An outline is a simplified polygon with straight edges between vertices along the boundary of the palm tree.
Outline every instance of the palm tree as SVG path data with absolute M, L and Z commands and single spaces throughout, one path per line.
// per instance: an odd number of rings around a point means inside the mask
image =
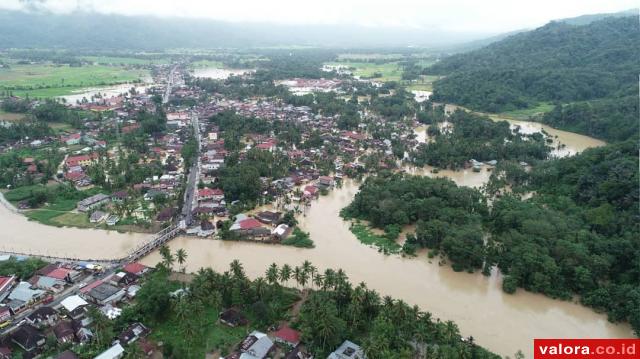
M 334 270 L 330 268 L 329 268 L 325 270 L 324 277 L 323 290 L 327 290 L 334 287 L 335 283 L 336 275 Z
M 235 259 L 230 263 L 230 268 L 231 272 L 236 279 L 244 279 L 245 275 L 243 267 L 239 260 Z
M 176 251 L 175 257 L 180 266 L 183 273 L 186 271 L 186 267 L 182 265 L 186 262 L 187 256 L 188 256 L 186 251 L 182 248 L 181 248 Z
M 291 277 L 291 269 L 290 265 L 286 264 L 284 264 L 281 268 L 280 270 L 279 279 L 282 284 L 286 284 Z
M 267 283 L 264 278 L 260 277 L 253 282 L 254 290 L 255 288 L 255 293 L 259 301 L 266 294 L 267 288 Z
M 444 331 L 444 335 L 446 342 L 450 344 L 454 344 L 460 338 L 458 325 L 451 321 L 447 321 L 445 322 Z
M 309 273 L 303 269 L 302 268 L 300 275 L 300 283 L 302 287 L 302 289 L 304 289 L 306 284 L 308 283 L 310 274 Z
M 277 264 L 276 263 L 272 263 L 266 271 L 265 275 L 267 280 L 269 284 L 273 285 L 277 284 L 278 278 L 278 273 L 279 273 Z
M 310 273 L 312 265 L 310 261 L 306 260 L 302 263 L 302 270 L 306 273 Z
M 293 277 L 298 285 L 301 283 L 301 279 L 303 271 L 300 267 L 296 266 L 294 269 L 293 273 Z
M 163 260 L 163 264 L 167 269 L 171 270 L 174 262 L 175 260 L 173 255 L 172 255 L 170 250 L 168 246 L 164 245 L 162 245 L 159 250 L 161 256 L 162 256 Z
M 315 274 L 315 275 L 313 278 L 313 284 L 318 288 L 324 287 L 323 286 L 323 281 L 324 277 L 320 274 Z

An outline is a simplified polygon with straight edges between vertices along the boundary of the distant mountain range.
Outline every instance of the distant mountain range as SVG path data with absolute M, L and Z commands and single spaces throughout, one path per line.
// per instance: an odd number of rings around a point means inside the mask
M 415 29 L 372 28 L 359 26 L 333 25 L 280 25 L 261 23 L 235 23 L 201 19 L 171 18 L 161 18 L 142 16 L 107 15 L 81 12 L 64 15 L 58 14 L 9 11 L 0 11 L 0 48 L 29 47 L 103 49 L 126 49 L 149 50 L 173 48 L 262 47 L 298 45 L 332 47 L 383 47 L 432 46 L 466 42 L 487 36 L 487 34 L 455 33 L 434 29 L 425 30 Z

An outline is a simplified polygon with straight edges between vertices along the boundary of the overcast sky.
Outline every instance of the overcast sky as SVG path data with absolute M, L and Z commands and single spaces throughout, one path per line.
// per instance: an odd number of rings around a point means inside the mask
M 82 10 L 113 14 L 193 17 L 238 22 L 272 22 L 284 24 L 354 24 L 366 26 L 385 27 L 437 28 L 447 31 L 495 33 L 540 26 L 551 20 L 588 14 L 620 11 L 638 7 L 638 0 L 458 0 L 316 0 L 166 0 L 0 0 L 0 8 L 16 10 L 34 8 L 61 13 Z

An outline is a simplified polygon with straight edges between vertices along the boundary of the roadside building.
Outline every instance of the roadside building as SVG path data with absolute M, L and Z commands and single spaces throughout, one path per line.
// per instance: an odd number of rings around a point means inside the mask
M 77 203 L 77 207 L 78 211 L 83 212 L 87 212 L 92 209 L 100 206 L 109 202 L 110 200 L 110 196 L 100 193 L 82 200 Z
M 108 283 L 102 283 L 88 291 L 86 294 L 87 299 L 97 304 L 101 305 L 112 304 L 122 299 L 126 293 L 124 289 L 114 286 Z
M 124 348 L 119 344 L 115 344 L 115 345 L 111 347 L 94 358 L 95 359 L 119 359 L 123 357 L 125 352 Z
M 27 352 L 31 353 L 45 345 L 46 339 L 44 335 L 31 325 L 26 324 L 21 326 L 12 334 L 11 339 L 13 342 Z
M 58 319 L 58 314 L 55 310 L 50 307 L 43 306 L 38 308 L 28 315 L 25 319 L 28 323 L 38 328 L 49 327 L 55 324 Z
M 2 301 L 8 296 L 11 289 L 16 281 L 16 277 L 12 275 L 10 276 L 0 276 L 0 301 Z
M 135 275 L 140 276 L 147 272 L 149 268 L 137 262 L 133 262 L 133 263 L 126 264 L 123 268 L 124 271 Z
M 67 321 L 59 321 L 53 328 L 53 332 L 59 344 L 72 343 L 75 338 L 75 334 L 71 322 Z

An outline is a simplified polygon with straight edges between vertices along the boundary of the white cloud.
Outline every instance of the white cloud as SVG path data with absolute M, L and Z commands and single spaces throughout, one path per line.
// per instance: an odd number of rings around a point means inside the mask
M 433 27 L 451 31 L 488 33 L 535 27 L 554 19 L 593 13 L 612 12 L 638 7 L 638 0 L 616 0 L 612 1 L 592 0 L 539 0 L 535 1 L 493 0 L 478 1 L 474 0 L 402 0 L 386 1 L 364 0 L 325 0 L 313 2 L 302 0 L 233 0 L 227 1 L 211 0 L 6 0 L 0 0 L 0 9 L 32 9 L 47 10 L 58 13 L 66 13 L 79 10 L 112 14 L 135 15 L 150 15 L 164 17 L 177 16 L 195 18 L 209 18 L 219 20 L 239 22 L 268 22 L 288 24 L 352 24 L 372 26 L 426 28 Z

